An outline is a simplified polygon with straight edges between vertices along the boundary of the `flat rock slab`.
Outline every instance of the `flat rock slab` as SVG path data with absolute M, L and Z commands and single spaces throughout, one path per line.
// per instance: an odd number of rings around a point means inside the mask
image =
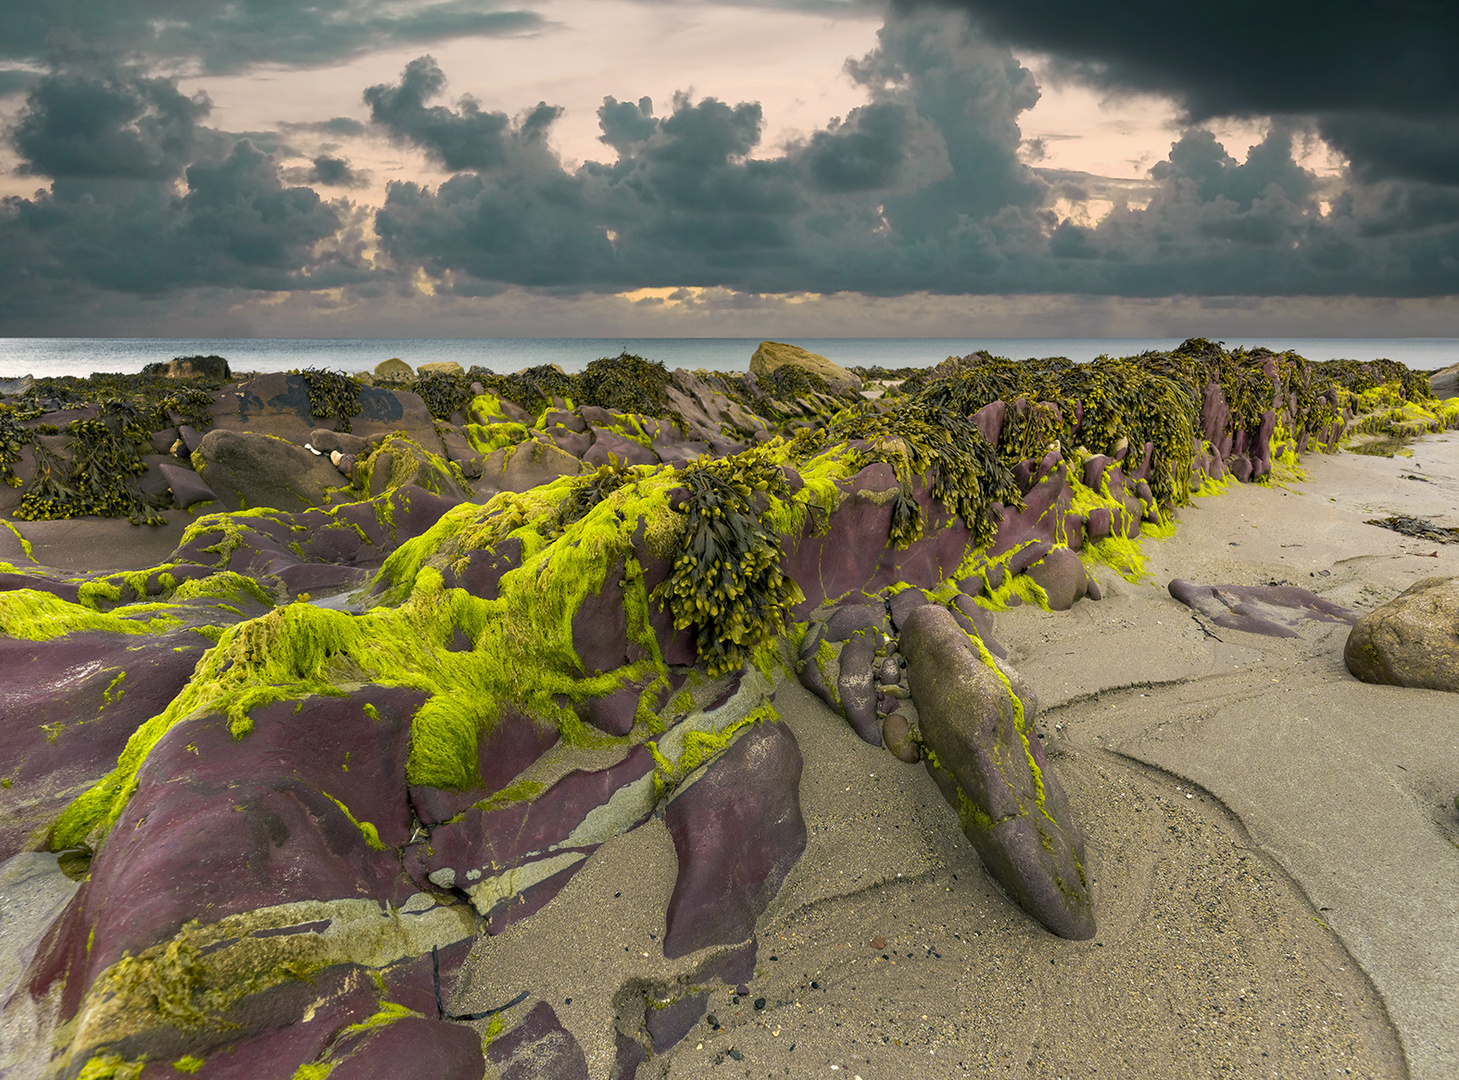
M 1353 624 L 1356 614 L 1301 587 L 1285 585 L 1270 586 L 1204 585 L 1175 578 L 1168 586 L 1171 596 L 1207 617 L 1217 626 L 1275 637 L 1300 637 L 1296 627 L 1308 622 Z
M 670 802 L 664 818 L 679 857 L 679 877 L 668 906 L 663 955 L 672 959 L 711 945 L 730 945 L 744 940 L 753 933 L 755 924 L 805 849 L 807 833 L 798 798 L 803 762 L 798 744 L 790 729 L 779 723 L 762 723 L 740 737 L 700 778 Z

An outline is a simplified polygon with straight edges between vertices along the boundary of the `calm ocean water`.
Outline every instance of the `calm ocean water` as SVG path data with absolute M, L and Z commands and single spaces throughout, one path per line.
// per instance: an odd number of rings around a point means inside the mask
M 0 378 L 30 374 L 36 377 L 138 372 L 145 364 L 193 354 L 222 354 L 235 371 L 282 371 L 310 367 L 357 372 L 372 370 L 379 361 L 395 356 L 411 364 L 453 360 L 468 368 L 475 363 L 503 374 L 533 365 L 556 363 L 569 372 L 581 370 L 591 360 L 629 351 L 674 368 L 745 371 L 759 340 L 747 338 L 242 339 L 118 338 L 0 338 Z M 964 355 L 980 348 L 1011 358 L 1062 356 L 1084 363 L 1103 353 L 1121 356 L 1178 345 L 1179 338 L 967 338 L 794 338 L 785 340 L 826 356 L 844 366 L 877 365 L 888 367 L 932 366 L 951 355 Z M 1389 358 L 1423 371 L 1459 363 L 1459 338 L 1270 338 L 1227 342 L 1229 347 L 1262 345 L 1275 349 L 1294 349 L 1311 360 Z

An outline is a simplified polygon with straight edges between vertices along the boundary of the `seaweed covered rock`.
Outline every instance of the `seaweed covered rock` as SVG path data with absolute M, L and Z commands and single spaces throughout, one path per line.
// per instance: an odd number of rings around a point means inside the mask
M 798 346 L 764 340 L 758 347 L 750 359 L 750 372 L 760 378 L 769 377 L 780 368 L 786 366 L 797 368 L 818 377 L 837 393 L 859 388 L 861 381 L 858 376 L 827 358 Z
M 1049 766 L 1015 675 L 966 634 L 943 606 L 929 605 L 912 612 L 902 633 L 901 647 L 908 660 L 909 683 L 928 756 L 928 768 L 957 813 L 963 829 L 990 873 L 1030 915 L 1058 936 L 1085 940 L 1095 933 L 1092 899 L 1084 867 L 1084 841 L 1062 788 Z
M 366 386 L 345 377 L 323 380 L 300 374 L 270 373 L 227 387 L 216 393 L 211 418 L 216 427 L 233 431 L 272 435 L 302 445 L 316 428 L 327 427 L 360 435 L 387 434 L 401 430 L 422 445 L 434 447 L 435 433 L 432 417 L 419 396 L 400 386 Z
M 1366 682 L 1459 692 L 1459 578 L 1430 577 L 1420 580 L 1395 599 L 1358 619 L 1349 635 L 1344 650 L 1344 662 L 1355 677 Z
M 411 379 L 414 373 L 410 365 L 398 358 L 391 358 L 381 361 L 374 369 L 373 375 L 377 380 L 386 381 L 407 381 Z

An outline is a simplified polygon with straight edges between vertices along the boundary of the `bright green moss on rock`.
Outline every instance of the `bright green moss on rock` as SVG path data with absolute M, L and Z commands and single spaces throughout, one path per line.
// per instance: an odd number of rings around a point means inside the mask
M 35 641 L 46 641 L 72 633 L 86 631 L 135 635 L 162 633 L 181 625 L 182 619 L 169 612 L 166 605 L 151 604 L 134 606 L 124 615 L 100 612 L 80 604 L 72 604 L 48 592 L 28 589 L 0 591 L 0 635 Z
M 379 496 L 407 484 L 414 484 L 437 495 L 460 497 L 470 489 L 459 465 L 425 448 L 402 433 L 397 433 L 380 443 L 371 453 L 356 464 L 353 483 L 362 494 Z M 388 474 L 376 475 L 382 468 L 388 468 Z

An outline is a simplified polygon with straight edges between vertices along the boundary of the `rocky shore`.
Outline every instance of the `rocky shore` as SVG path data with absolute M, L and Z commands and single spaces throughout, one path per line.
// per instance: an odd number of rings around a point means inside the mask
M 1193 340 L 1171 353 L 1078 365 L 972 355 L 926 371 L 847 370 L 791 347 L 765 343 L 744 375 L 679 372 L 627 355 L 561 371 L 416 370 L 389 360 L 367 379 L 319 371 L 235 378 L 220 358 L 191 358 L 142 374 L 0 385 L 0 730 L 6 771 L 0 786 L 0 1072 L 18 1077 L 513 1077 L 1108 1075 L 1449 1075 L 1459 1064 L 1453 1031 L 1459 916 L 1450 882 L 1459 859 L 1459 532 L 1459 399 L 1434 397 L 1450 385 L 1385 361 L 1324 363 Z

